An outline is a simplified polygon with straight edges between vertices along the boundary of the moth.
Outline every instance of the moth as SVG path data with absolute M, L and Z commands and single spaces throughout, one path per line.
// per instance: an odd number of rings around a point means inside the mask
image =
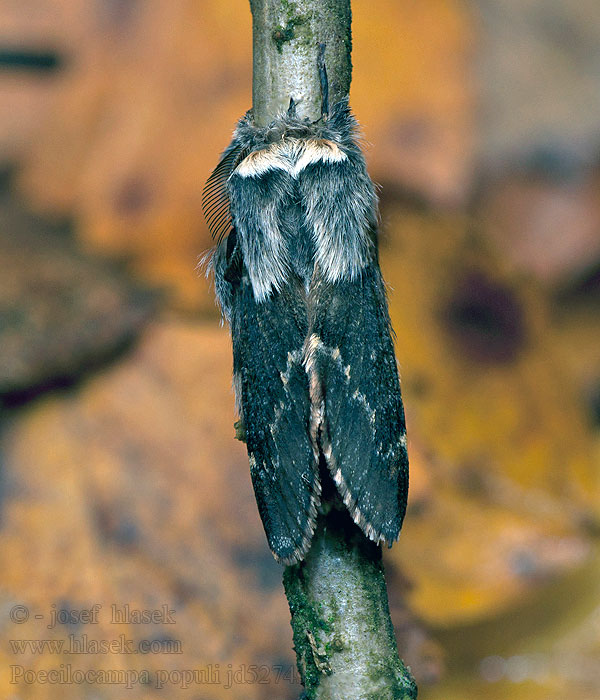
M 370 540 L 391 544 L 399 535 L 406 508 L 408 477 L 405 420 L 385 290 L 377 258 L 377 199 L 358 141 L 357 123 L 345 98 L 315 121 L 297 118 L 295 104 L 265 127 L 255 125 L 251 111 L 239 120 L 231 142 L 205 186 L 203 204 L 210 230 L 217 242 L 210 261 L 218 300 L 231 329 L 236 406 L 244 429 L 255 496 L 270 548 L 277 560 L 287 565 L 301 561 L 309 550 L 321 502 L 323 475 L 329 475 L 351 516 Z

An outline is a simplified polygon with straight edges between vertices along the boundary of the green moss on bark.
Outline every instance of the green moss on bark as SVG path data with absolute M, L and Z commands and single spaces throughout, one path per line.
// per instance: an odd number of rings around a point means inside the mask
M 301 565 L 287 567 L 284 572 L 283 582 L 290 609 L 294 648 L 297 659 L 297 663 L 305 690 L 305 697 L 309 700 L 315 699 L 315 692 L 324 673 L 330 673 L 330 666 L 328 660 L 328 643 L 323 643 L 322 634 L 331 632 L 331 623 L 323 618 L 321 612 L 322 605 L 314 605 L 308 598 L 304 585 L 304 577 Z
M 285 26 L 280 25 L 275 28 L 272 33 L 272 39 L 276 46 L 279 53 L 281 54 L 285 43 L 295 39 L 297 35 L 296 28 L 307 23 L 307 18 L 301 15 L 295 15 L 287 19 Z
M 409 671 L 399 658 L 388 606 L 386 588 L 380 548 L 366 539 L 352 521 L 346 511 L 332 508 L 326 516 L 321 516 L 313 541 L 313 545 L 303 563 L 287 568 L 284 573 L 284 585 L 290 606 L 294 643 L 298 665 L 306 691 L 303 697 L 307 700 L 335 700 L 351 697 L 355 700 L 415 700 L 416 687 Z

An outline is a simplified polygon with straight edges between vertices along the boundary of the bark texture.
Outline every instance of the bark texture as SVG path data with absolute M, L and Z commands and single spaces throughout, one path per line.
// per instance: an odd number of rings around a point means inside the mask
M 298 565 L 287 567 L 284 574 L 284 584 L 291 612 L 294 643 L 298 666 L 305 688 L 305 698 L 324 700 L 413 700 L 417 697 L 417 689 L 409 670 L 400 659 L 390 615 L 380 547 L 369 541 L 354 524 L 346 512 L 333 507 L 327 515 L 322 517 L 305 561 Z
M 351 17 L 350 0 L 250 0 L 253 17 L 253 111 L 256 124 L 265 125 L 280 111 L 287 109 L 291 97 L 297 102 L 297 115 L 315 120 L 321 115 L 321 95 L 318 65 L 319 44 L 325 44 L 325 61 L 328 69 L 330 101 L 331 105 L 349 93 L 351 77 Z

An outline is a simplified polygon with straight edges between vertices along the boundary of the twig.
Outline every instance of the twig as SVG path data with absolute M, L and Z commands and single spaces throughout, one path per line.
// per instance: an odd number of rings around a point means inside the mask
M 321 116 L 321 88 L 318 68 L 319 45 L 324 45 L 329 81 L 330 102 L 333 104 L 348 94 L 351 80 L 351 21 L 350 0 L 250 0 L 253 17 L 253 111 L 255 122 L 260 125 L 267 124 L 278 112 L 287 109 L 291 97 L 296 102 L 298 116 L 316 120 Z
M 341 505 L 325 469 L 322 473 L 327 514 L 320 517 L 311 547 L 304 561 L 285 570 L 284 584 L 291 611 L 294 643 L 299 670 L 305 687 L 304 698 L 326 700 L 404 700 L 416 698 L 417 690 L 409 671 L 400 660 L 390 616 L 380 548 L 366 538 Z M 296 104 L 298 116 L 314 120 L 322 116 L 322 75 L 319 71 L 320 53 L 327 66 L 329 101 L 333 104 L 348 94 L 351 80 L 351 19 L 350 0 L 250 0 L 253 18 L 254 64 L 253 87 L 253 111 L 255 122 L 260 125 L 268 124 L 277 113 L 287 109 L 291 97 Z

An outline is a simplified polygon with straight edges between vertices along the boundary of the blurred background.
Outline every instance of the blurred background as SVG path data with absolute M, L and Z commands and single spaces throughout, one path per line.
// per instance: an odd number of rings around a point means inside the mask
M 197 259 L 211 244 L 200 209 L 202 186 L 251 100 L 251 19 L 247 0 L 0 0 L 0 698 L 14 700 L 161 698 L 291 700 L 300 694 L 281 574 L 267 547 L 253 497 L 244 445 L 234 440 L 230 341 L 215 305 L 211 284 L 196 272 Z M 600 696 L 600 104 L 600 10 L 595 0 L 373 0 L 353 3 L 354 69 L 351 102 L 364 130 L 370 173 L 381 186 L 381 253 L 403 382 L 412 472 L 409 511 L 400 541 L 385 556 L 392 613 L 402 657 L 411 665 L 423 699 L 593 700 Z M 175 611 L 150 623 L 111 616 L 111 607 Z M 122 639 L 151 653 L 106 653 L 92 643 Z M 73 676 L 74 672 L 138 673 L 126 690 L 116 676 Z M 63 682 L 43 681 L 47 669 L 63 669 Z M 186 689 L 182 670 L 202 672 Z M 68 635 L 89 646 L 73 655 Z M 102 605 L 95 622 L 78 613 Z

